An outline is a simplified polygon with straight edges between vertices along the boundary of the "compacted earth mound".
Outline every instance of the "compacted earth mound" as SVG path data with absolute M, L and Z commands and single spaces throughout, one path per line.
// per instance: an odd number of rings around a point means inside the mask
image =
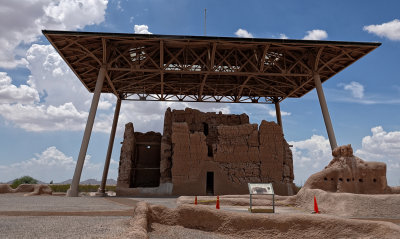
M 387 185 L 386 170 L 386 164 L 381 162 L 367 162 L 353 155 L 353 150 L 350 144 L 349 145 L 341 146 L 334 149 L 332 153 L 334 158 L 331 161 L 322 171 L 314 174 L 309 177 L 303 187 L 307 189 L 319 189 L 330 192 L 339 192 L 361 194 L 381 194 L 400 193 L 400 187 L 390 187 Z
M 309 210 L 313 210 L 313 200 L 314 196 L 317 198 L 319 207 L 322 212 L 346 217 L 377 218 L 383 218 L 400 219 L 400 187 L 390 187 L 387 185 L 386 172 L 386 164 L 381 162 L 367 162 L 353 155 L 353 150 L 351 145 L 346 145 L 335 148 L 332 153 L 333 158 L 329 164 L 321 171 L 310 176 L 302 188 L 294 198 L 297 206 L 305 208 Z
M 318 189 L 310 189 L 302 188 L 295 197 L 290 200 L 297 206 L 311 212 L 314 208 L 313 200 L 315 195 L 317 200 L 319 211 L 324 214 L 329 214 L 343 217 L 360 218 L 371 218 L 382 219 L 386 218 L 395 219 L 400 219 L 400 194 L 363 194 L 341 193 L 336 193 L 328 192 Z
M 52 194 L 52 190 L 48 185 L 38 184 L 23 184 L 19 185 L 16 189 L 11 188 L 10 185 L 6 184 L 0 184 L 0 194 L 3 193 L 27 193 L 23 195 L 26 196 L 32 196 L 36 195 L 47 194 L 51 195 Z
M 180 227 L 205 231 L 215 233 L 219 235 L 233 236 L 236 238 L 298 238 L 299 236 L 311 238 L 366 238 L 396 238 L 400 232 L 400 227 L 392 223 L 386 222 L 375 222 L 341 218 L 329 215 L 285 214 L 253 214 L 215 210 L 207 206 L 199 205 L 180 205 L 176 209 L 172 209 L 157 205 L 150 205 L 144 202 L 139 202 L 136 207 L 134 216 L 131 221 L 131 227 L 127 236 L 133 238 L 148 238 L 148 234 L 152 224 L 160 224 L 170 226 L 174 226 L 176 230 Z

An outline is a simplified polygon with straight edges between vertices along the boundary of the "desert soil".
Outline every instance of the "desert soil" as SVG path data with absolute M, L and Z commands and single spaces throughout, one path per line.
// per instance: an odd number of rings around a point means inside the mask
M 166 198 L 124 198 L 110 197 L 106 198 L 90 197 L 83 197 L 71 198 L 56 196 L 41 196 L 25 197 L 21 194 L 0 194 L 0 238 L 125 238 L 132 236 L 134 211 L 139 201 L 148 203 L 146 217 L 149 225 L 147 237 L 152 238 L 253 238 L 262 237 L 277 238 L 295 238 L 306 233 L 311 238 L 325 237 L 333 239 L 335 234 L 344 237 L 376 238 L 379 234 L 381 238 L 396 238 L 400 233 L 400 206 L 400 195 L 377 195 L 331 194 L 316 190 L 301 192 L 297 197 L 276 197 L 276 214 L 252 214 L 247 211 L 248 205 L 248 195 L 242 195 L 220 196 L 221 210 L 215 210 L 215 197 L 199 197 L 198 201 L 207 205 L 193 206 L 194 197 Z M 273 204 L 270 199 L 263 197 L 255 197 L 253 202 L 256 207 L 264 206 L 269 207 Z M 321 215 L 311 215 L 314 194 L 318 197 L 319 209 L 324 213 Z
M 129 221 L 133 214 L 133 209 L 136 201 L 126 198 L 111 198 L 81 197 L 71 198 L 56 196 L 40 196 L 24 197 L 22 193 L 14 194 L 0 194 L 0 238 L 121 238 L 125 231 L 129 229 Z

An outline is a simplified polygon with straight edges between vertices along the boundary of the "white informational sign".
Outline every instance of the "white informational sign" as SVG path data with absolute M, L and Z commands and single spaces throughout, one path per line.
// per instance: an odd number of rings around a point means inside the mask
M 255 195 L 270 194 L 274 194 L 274 189 L 273 191 L 272 183 L 248 183 L 249 191 L 250 194 Z

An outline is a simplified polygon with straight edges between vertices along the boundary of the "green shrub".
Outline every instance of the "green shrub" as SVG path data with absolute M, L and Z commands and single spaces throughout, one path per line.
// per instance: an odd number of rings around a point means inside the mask
M 23 176 L 23 177 L 15 179 L 11 185 L 11 187 L 15 189 L 16 188 L 21 184 L 37 184 L 38 182 L 39 181 L 29 176 Z
M 53 192 L 67 192 L 68 188 L 69 190 L 70 184 L 49 184 L 51 185 L 47 185 L 52 189 Z

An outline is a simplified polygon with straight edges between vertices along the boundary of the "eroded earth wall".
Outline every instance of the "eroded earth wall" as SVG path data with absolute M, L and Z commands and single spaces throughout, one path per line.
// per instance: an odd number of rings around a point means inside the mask
M 215 123 L 213 116 L 220 116 L 214 113 L 211 118 L 207 117 L 207 113 L 203 113 L 196 110 L 188 109 L 184 111 L 167 111 L 172 124 L 170 136 L 172 147 L 168 147 L 169 142 L 165 141 L 164 149 L 168 149 L 168 156 L 163 159 L 171 158 L 171 177 L 173 185 L 173 194 L 180 195 L 206 195 L 206 172 L 214 172 L 214 194 L 243 194 L 248 193 L 248 182 L 274 182 L 275 193 L 282 195 L 291 195 L 295 193 L 292 157 L 291 151 L 283 136 L 281 127 L 273 122 L 263 121 L 258 129 L 258 124 L 249 124 L 247 115 L 224 117 L 221 124 Z M 205 122 L 208 126 L 208 132 L 204 130 Z M 164 134 L 163 139 L 168 137 Z
M 134 159 L 135 145 L 134 128 L 132 123 L 128 123 L 125 125 L 124 138 L 122 144 L 120 156 L 119 169 L 118 177 L 117 182 L 117 189 L 120 188 L 129 188 L 131 180 L 134 176 L 133 174 L 132 176 L 133 171 Z
M 156 184 L 146 185 L 147 179 L 137 185 L 134 180 L 144 180 L 144 176 L 138 179 L 135 169 L 143 163 L 138 162 L 138 147 L 142 147 L 139 141 L 145 134 L 159 142 L 160 156 L 152 155 L 147 157 L 153 162 L 159 161 L 159 188 L 173 185 L 171 189 L 166 188 L 170 194 L 179 195 L 205 195 L 209 193 L 207 183 L 207 175 L 212 173 L 212 194 L 248 194 L 248 183 L 273 182 L 276 195 L 292 195 L 296 193 L 294 183 L 292 154 L 288 144 L 285 140 L 280 126 L 273 122 L 262 121 L 260 127 L 256 124 L 250 124 L 247 114 L 235 115 L 216 113 L 204 113 L 194 109 L 172 110 L 168 108 L 165 114 L 163 135 L 152 132 L 144 134 L 134 132 L 132 123 L 127 124 L 122 145 L 117 190 L 117 195 L 125 195 L 142 190 L 131 190 L 139 187 L 156 187 Z M 152 168 L 158 165 L 146 165 L 147 168 Z
M 332 153 L 333 157 L 332 161 L 322 171 L 312 175 L 308 178 L 303 188 L 308 189 L 321 189 L 325 191 L 364 194 L 377 194 L 400 193 L 399 187 L 390 187 L 387 185 L 386 170 L 386 164 L 381 162 L 367 162 L 353 155 L 353 150 L 350 144 L 335 148 Z
M 187 108 L 184 110 L 172 110 L 168 108 L 165 113 L 164 122 L 164 127 L 161 145 L 161 160 L 160 164 L 161 170 L 161 182 L 171 182 L 172 178 L 171 172 L 172 162 L 172 143 L 171 139 L 173 130 L 173 122 L 179 123 L 186 122 L 188 126 L 188 130 L 192 133 L 197 132 L 201 132 L 206 136 L 205 139 L 208 146 L 206 147 L 211 147 L 211 145 L 216 143 L 217 139 L 217 126 L 222 125 L 232 126 L 234 125 L 249 124 L 249 117 L 245 114 L 238 115 L 209 112 L 205 113 L 195 109 Z

